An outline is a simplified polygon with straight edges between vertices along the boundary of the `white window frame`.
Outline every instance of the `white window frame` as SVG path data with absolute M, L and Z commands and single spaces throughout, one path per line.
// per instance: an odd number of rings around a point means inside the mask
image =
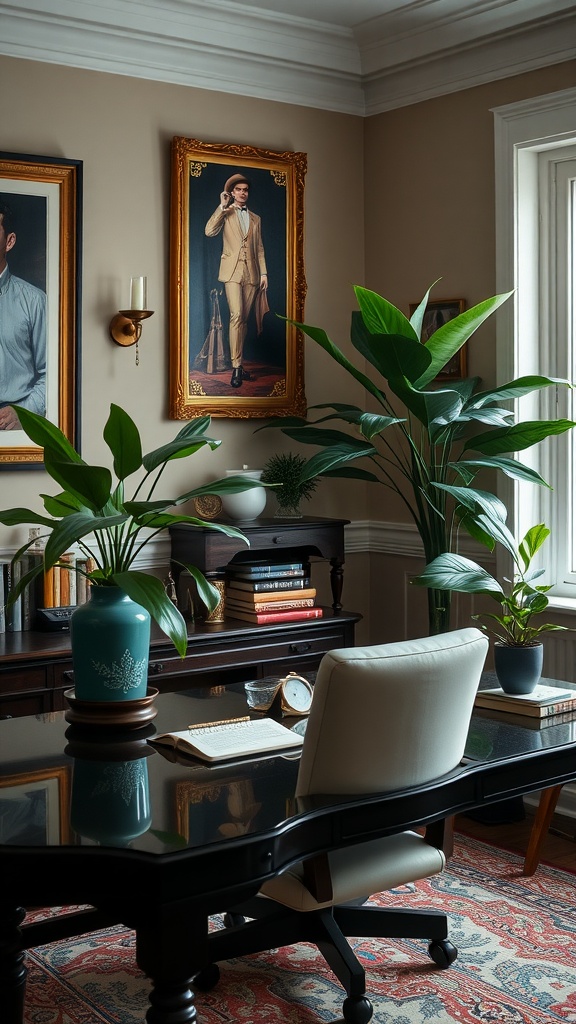
M 531 372 L 572 379 L 573 368 L 566 363 L 567 344 L 555 285 L 557 240 L 547 214 L 556 176 L 544 174 L 557 158 L 576 157 L 576 89 L 569 89 L 494 109 L 495 130 L 496 240 L 496 280 L 498 293 L 514 289 L 514 297 L 498 311 L 496 372 L 499 384 Z M 565 469 L 573 441 L 564 434 L 518 454 L 520 459 L 536 468 L 554 489 L 502 481 L 499 492 L 509 511 L 509 524 L 519 538 L 534 523 L 545 522 L 554 530 L 543 560 L 547 582 L 556 582 L 553 603 L 561 607 L 576 609 L 576 581 L 568 580 L 559 559 L 567 553 L 562 534 L 566 532 Z M 565 389 L 548 389 L 523 398 L 517 403 L 519 416 L 524 420 L 571 416 L 571 394 Z M 558 510 L 565 512 L 563 521 Z

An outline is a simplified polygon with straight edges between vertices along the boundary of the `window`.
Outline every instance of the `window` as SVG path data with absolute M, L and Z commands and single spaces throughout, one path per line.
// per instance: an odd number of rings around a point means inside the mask
M 497 291 L 515 290 L 514 302 L 506 303 L 497 328 L 497 372 L 499 381 L 537 372 L 576 381 L 576 335 L 574 310 L 576 289 L 576 90 L 568 90 L 495 110 L 496 184 Z M 553 490 L 509 482 L 503 485 L 502 497 L 510 511 L 509 523 L 519 537 L 529 526 L 544 521 L 553 531 L 544 554 L 547 577 L 556 583 L 555 592 L 559 598 L 576 598 L 576 429 L 520 454 L 520 458 L 538 470 Z M 569 388 L 549 388 L 520 400 L 519 409 L 522 419 L 563 417 L 576 420 L 576 398 Z

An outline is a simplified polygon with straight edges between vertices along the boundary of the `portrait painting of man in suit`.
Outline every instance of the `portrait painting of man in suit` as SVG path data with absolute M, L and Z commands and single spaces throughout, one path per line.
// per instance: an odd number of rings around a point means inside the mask
M 247 207 L 251 182 L 241 173 L 236 173 L 226 180 L 219 205 L 206 224 L 205 233 L 208 237 L 222 236 L 222 250 L 218 278 L 223 283 L 230 316 L 229 323 L 228 341 L 232 368 L 231 387 L 238 388 L 246 381 L 250 381 L 254 378 L 242 365 L 243 351 L 247 333 L 249 316 L 256 301 L 258 308 L 256 314 L 258 336 L 262 331 L 264 314 L 269 311 L 266 295 L 268 280 L 260 217 Z
M 304 292 L 301 219 L 303 171 L 296 176 L 293 166 L 284 166 L 283 155 L 237 147 L 213 160 L 215 148 L 206 144 L 207 154 L 195 149 L 204 145 L 192 140 L 175 139 L 177 150 L 175 193 L 179 219 L 172 236 L 172 278 L 182 282 L 183 296 L 173 289 L 172 320 L 178 342 L 172 337 L 172 413 L 182 419 L 189 408 L 216 415 L 258 415 L 284 415 L 304 410 L 301 345 L 287 319 L 302 320 Z M 189 155 L 188 165 L 182 154 Z

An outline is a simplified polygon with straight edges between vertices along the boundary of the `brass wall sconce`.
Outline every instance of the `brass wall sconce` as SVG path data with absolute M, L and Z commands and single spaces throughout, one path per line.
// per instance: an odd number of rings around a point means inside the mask
M 146 310 L 147 288 L 147 281 L 146 277 L 131 278 L 130 301 L 131 309 L 121 310 L 111 319 L 109 328 L 110 336 L 114 342 L 124 347 L 136 345 L 136 365 L 139 365 L 139 357 L 138 344 L 142 331 L 142 324 L 144 320 L 152 316 L 154 311 Z

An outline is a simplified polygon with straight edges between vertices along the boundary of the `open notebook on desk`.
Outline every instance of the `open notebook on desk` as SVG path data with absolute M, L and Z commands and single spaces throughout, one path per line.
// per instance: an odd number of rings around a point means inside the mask
M 273 719 L 267 718 L 252 720 L 246 717 L 219 722 L 194 725 L 183 731 L 164 733 L 147 740 L 151 745 L 170 747 L 180 753 L 188 754 L 208 762 L 215 762 L 301 747 L 304 737 L 292 731 Z

